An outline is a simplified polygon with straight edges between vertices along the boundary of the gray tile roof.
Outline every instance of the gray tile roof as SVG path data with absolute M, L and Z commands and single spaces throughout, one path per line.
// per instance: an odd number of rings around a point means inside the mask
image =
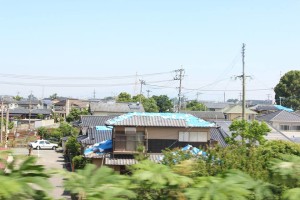
M 222 109 L 228 106 L 233 105 L 232 103 L 227 103 L 221 102 L 217 103 L 213 102 L 203 102 L 204 105 L 209 109 Z
M 268 114 L 257 117 L 257 120 L 262 121 L 271 122 L 271 121 L 288 122 L 300 122 L 300 117 L 299 115 L 294 113 L 295 112 L 289 112 L 282 110 L 280 111 L 278 111 Z
M 222 112 L 214 111 L 182 111 L 182 113 L 185 113 L 190 114 L 201 119 L 207 120 L 211 120 L 218 119 L 225 120 L 225 117 L 223 113 Z
M 224 130 L 221 129 L 223 128 L 211 128 L 210 131 L 211 139 L 212 139 L 218 142 L 220 146 L 225 147 L 228 145 L 225 140 L 225 138 L 229 137 Z
M 81 121 L 80 126 L 83 127 L 90 127 L 101 126 L 105 126 L 105 122 L 108 120 L 118 116 L 119 115 L 103 116 L 87 115 L 82 115 L 81 117 Z
M 94 127 L 95 128 L 89 128 L 87 131 L 87 137 L 81 137 L 79 141 L 83 144 L 90 145 L 91 145 L 107 140 L 111 140 L 112 138 L 112 130 L 98 130 Z
M 183 128 L 190 127 L 213 127 L 216 125 L 213 123 L 211 123 L 204 120 L 198 118 L 189 114 L 179 113 L 128 113 L 107 121 L 105 125 L 118 126 L 135 126 L 158 127 L 185 127 Z
M 119 113 L 138 112 L 144 112 L 144 109 L 142 104 L 132 103 L 121 103 L 107 102 L 109 103 L 101 102 L 92 102 L 90 103 L 91 111 L 94 112 L 102 112 Z
M 52 113 L 51 109 L 31 109 L 31 114 L 37 114 L 50 115 Z M 19 108 L 14 108 L 16 109 L 11 109 L 9 110 L 10 114 L 29 114 L 30 110 L 29 112 L 29 109 Z
M 105 165 L 132 165 L 138 163 L 138 161 L 134 159 L 135 158 L 131 155 L 116 155 L 113 157 L 105 158 Z M 148 154 L 148 159 L 154 162 L 159 163 L 163 157 L 163 154 Z

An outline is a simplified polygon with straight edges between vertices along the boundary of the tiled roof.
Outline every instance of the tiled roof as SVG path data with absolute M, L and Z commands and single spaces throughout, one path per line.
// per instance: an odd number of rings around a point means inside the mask
M 105 126 L 105 123 L 106 121 L 115 117 L 117 117 L 117 115 L 105 116 L 83 115 L 81 117 L 81 127 L 90 127 L 101 126 Z
M 201 119 L 207 120 L 210 119 L 219 119 L 224 120 L 225 118 L 224 114 L 222 112 L 214 111 L 183 111 L 183 113 L 185 113 L 190 114 Z
M 144 112 L 144 109 L 142 104 L 132 103 L 121 103 L 107 102 L 109 103 L 101 102 L 92 102 L 90 103 L 91 111 L 94 112 L 102 112 L 119 113 L 138 112 Z
M 14 108 L 16 109 L 11 109 L 9 110 L 10 114 L 29 114 L 30 110 L 29 112 L 29 109 L 19 108 Z M 52 111 L 50 110 L 52 109 L 32 109 L 31 112 L 31 114 L 37 114 L 50 115 Z
M 177 113 L 129 113 L 107 121 L 106 125 L 119 126 L 135 126 L 168 127 L 215 127 L 214 123 L 211 123 L 198 118 L 189 114 Z
M 93 128 L 89 128 L 87 132 L 87 137 L 84 137 L 80 138 L 80 141 L 82 144 L 91 145 L 107 140 L 111 140 L 112 138 L 112 130 L 97 130 L 97 128 L 95 127 Z
M 222 102 L 218 103 L 212 102 L 203 102 L 204 105 L 209 109 L 222 109 L 228 106 L 232 105 L 232 103 L 226 103 Z
M 289 122 L 300 122 L 300 117 L 299 115 L 292 112 L 288 112 L 284 110 L 280 110 L 282 111 L 278 111 L 268 114 L 257 117 L 257 120 L 269 122 L 272 121 Z
M 224 109 L 223 112 L 224 113 L 233 114 L 237 113 L 236 114 L 242 113 L 242 106 L 240 105 L 237 105 L 233 106 L 229 108 Z M 257 114 L 257 113 L 247 108 L 245 110 L 246 115 L 247 114 Z
M 138 161 L 134 159 L 135 158 L 131 155 L 114 155 L 116 156 L 112 157 L 105 158 L 105 165 L 132 165 L 138 163 Z M 158 163 L 162 160 L 163 156 L 162 154 L 148 154 L 148 159 L 154 162 Z
M 212 139 L 218 142 L 220 146 L 225 147 L 228 145 L 225 140 L 226 137 L 229 137 L 224 130 L 221 129 L 223 128 L 211 128 L 210 131 L 211 139 Z

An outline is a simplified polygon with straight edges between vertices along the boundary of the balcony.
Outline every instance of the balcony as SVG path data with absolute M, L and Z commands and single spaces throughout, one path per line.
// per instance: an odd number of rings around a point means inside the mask
M 122 134 L 117 134 L 113 135 L 115 136 L 113 140 L 113 153 L 120 154 L 133 154 L 137 153 L 137 150 L 138 146 L 142 146 L 141 145 L 146 147 L 147 145 L 147 141 L 145 137 L 144 133 L 137 133 L 135 134 L 126 134 L 128 135 Z

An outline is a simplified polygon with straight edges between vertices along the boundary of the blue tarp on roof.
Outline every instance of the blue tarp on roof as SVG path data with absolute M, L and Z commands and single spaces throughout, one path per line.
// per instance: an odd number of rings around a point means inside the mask
M 116 123 L 130 118 L 134 116 L 154 117 L 161 117 L 165 119 L 172 119 L 185 120 L 188 126 L 193 127 L 214 127 L 215 125 L 216 124 L 212 123 L 206 121 L 202 119 L 200 119 L 192 115 L 183 113 L 151 113 L 143 112 L 145 113 L 137 112 L 132 112 L 134 113 L 130 113 L 119 116 L 114 118 L 107 121 L 107 124 L 112 125 Z
M 108 126 L 96 126 L 96 130 L 99 131 L 103 131 L 107 130 L 111 131 L 112 129 L 112 127 Z
M 92 153 L 101 154 L 109 152 L 112 150 L 112 140 L 107 140 L 96 144 L 89 148 L 85 149 L 84 154 L 84 155 L 88 155 Z
M 293 112 L 294 110 L 290 108 L 285 107 L 280 105 L 273 105 L 279 110 L 284 110 L 288 112 Z

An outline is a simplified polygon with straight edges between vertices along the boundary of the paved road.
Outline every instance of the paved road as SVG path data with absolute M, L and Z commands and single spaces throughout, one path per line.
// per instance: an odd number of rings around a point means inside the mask
M 53 150 L 33 150 L 31 155 L 39 157 L 38 158 L 37 164 L 40 164 L 45 166 L 46 170 L 49 169 L 63 169 L 64 167 L 64 159 L 62 153 L 59 153 Z M 53 191 L 52 189 L 51 196 L 55 199 L 67 199 L 67 200 L 71 199 L 69 195 L 64 191 L 62 178 L 61 175 L 54 175 L 54 176 L 50 178 L 50 183 L 51 182 L 53 186 Z M 24 155 L 28 155 L 28 149 L 26 148 L 15 148 L 14 150 L 15 154 Z

